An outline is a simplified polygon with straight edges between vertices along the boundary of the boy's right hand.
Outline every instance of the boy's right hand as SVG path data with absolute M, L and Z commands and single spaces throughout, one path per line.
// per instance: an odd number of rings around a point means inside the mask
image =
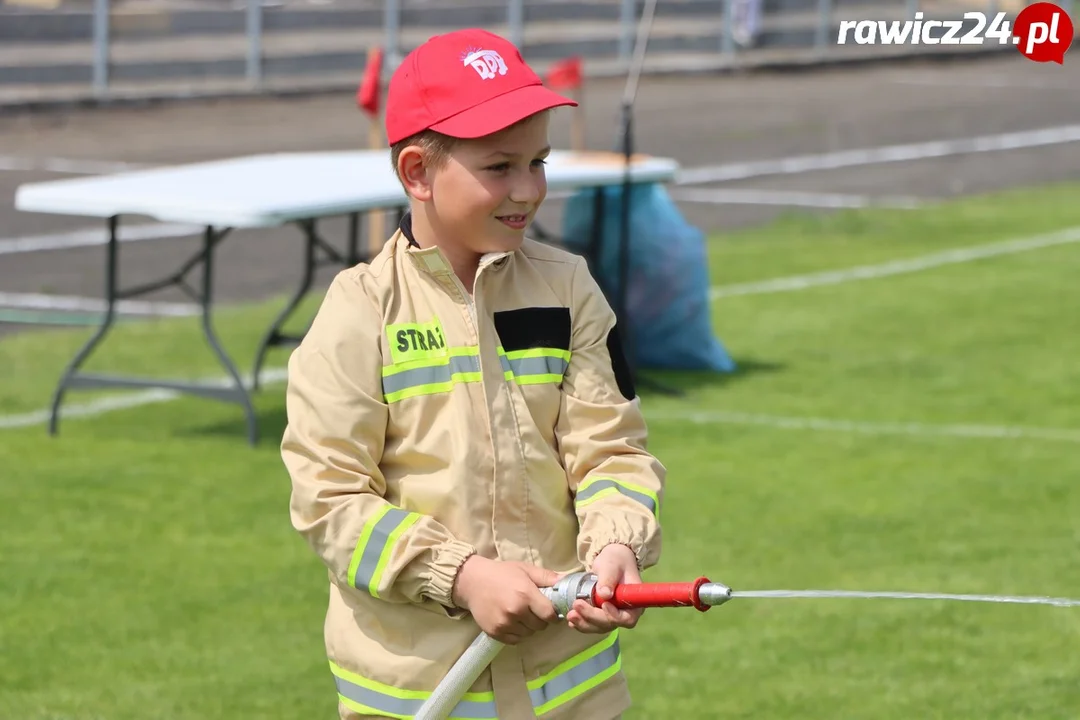
M 551 587 L 560 578 L 556 572 L 525 563 L 493 560 L 474 554 L 460 568 L 454 587 L 453 596 L 454 603 L 470 612 L 483 631 L 504 644 L 514 645 L 557 620 L 558 616 L 551 601 L 540 592 L 539 587 Z

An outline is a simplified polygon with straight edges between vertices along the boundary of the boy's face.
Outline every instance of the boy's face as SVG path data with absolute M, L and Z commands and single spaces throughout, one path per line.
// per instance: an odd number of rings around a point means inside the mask
M 431 178 L 431 199 L 438 219 L 440 240 L 444 244 L 452 244 L 463 250 L 479 253 L 512 251 L 521 245 L 526 230 L 546 196 L 547 188 L 544 161 L 550 150 L 548 136 L 549 114 L 544 112 L 498 133 L 479 139 L 457 141 L 445 164 L 437 169 Z

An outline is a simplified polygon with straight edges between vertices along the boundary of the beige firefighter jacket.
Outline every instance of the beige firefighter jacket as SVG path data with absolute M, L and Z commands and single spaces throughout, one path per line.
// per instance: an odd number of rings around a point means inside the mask
M 439 249 L 415 246 L 407 217 L 373 261 L 341 272 L 334 279 L 308 333 L 290 358 L 287 395 L 288 424 L 280 450 L 292 480 L 291 521 L 329 569 L 330 595 L 324 635 L 342 718 L 411 717 L 480 631 L 468 613 L 454 607 L 450 595 L 456 572 L 470 554 L 535 564 L 562 574 L 589 568 L 596 553 L 610 542 L 630 545 L 643 569 L 657 563 L 661 544 L 659 518 L 665 470 L 646 450 L 646 428 L 617 339 L 615 317 L 581 257 L 528 239 L 518 251 L 484 256 L 470 297 Z M 560 621 L 518 645 L 506 647 L 452 714 L 459 718 L 613 718 L 629 705 L 617 635 L 581 634 Z

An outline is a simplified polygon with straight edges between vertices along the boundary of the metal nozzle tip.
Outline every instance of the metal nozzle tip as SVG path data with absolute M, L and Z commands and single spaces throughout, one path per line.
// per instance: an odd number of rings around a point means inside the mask
M 553 587 L 541 590 L 549 600 L 551 600 L 560 619 L 564 619 L 577 599 L 583 599 L 591 601 L 593 589 L 596 583 L 596 579 L 594 575 L 578 572 L 560 578 Z
M 711 582 L 701 586 L 699 590 L 699 599 L 701 603 L 707 606 L 718 606 L 730 600 L 732 596 L 732 589 L 723 584 L 715 582 Z

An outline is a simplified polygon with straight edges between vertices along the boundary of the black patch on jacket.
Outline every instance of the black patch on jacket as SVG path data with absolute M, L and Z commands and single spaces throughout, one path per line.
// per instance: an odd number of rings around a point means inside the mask
M 507 352 L 543 347 L 570 350 L 571 334 L 571 319 L 569 307 L 531 307 L 505 311 L 494 312 L 494 323 L 503 348 Z
M 627 361 L 617 322 L 608 334 L 606 343 L 611 359 L 613 372 L 619 389 L 624 398 L 632 401 L 636 396 L 633 374 Z

